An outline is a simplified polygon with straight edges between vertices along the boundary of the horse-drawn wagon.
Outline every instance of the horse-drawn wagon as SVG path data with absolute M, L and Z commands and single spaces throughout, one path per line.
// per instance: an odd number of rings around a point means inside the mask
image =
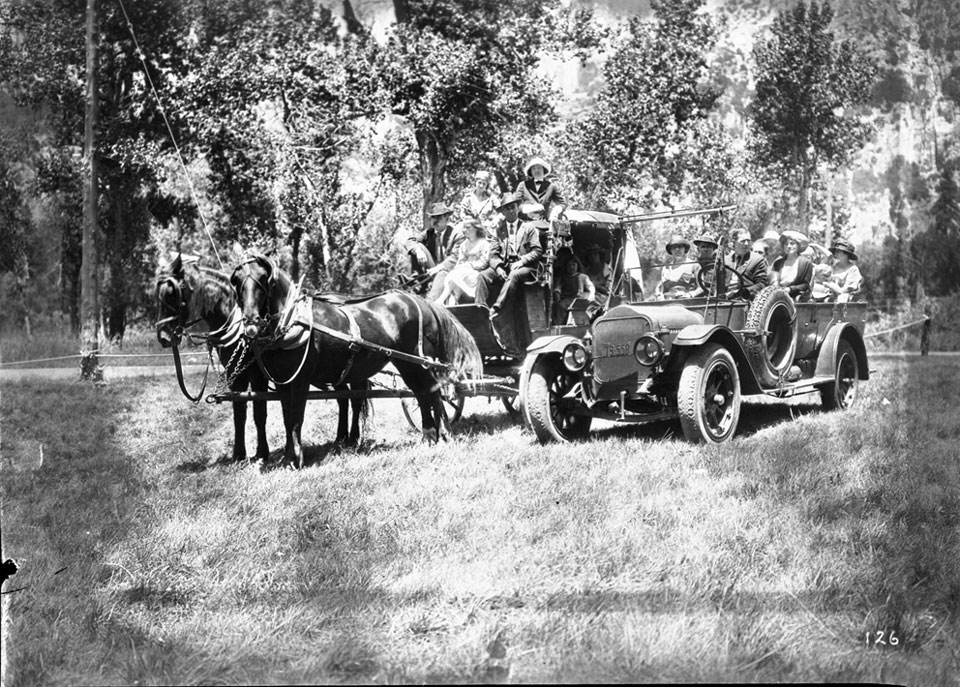
M 239 306 L 216 331 L 216 340 L 243 349 L 243 340 L 262 374 L 251 393 L 233 384 L 207 397 L 213 402 L 282 401 L 287 427 L 287 458 L 302 462 L 299 434 L 306 399 L 337 399 L 342 407 L 338 440 L 358 437 L 357 413 L 370 398 L 400 398 L 409 422 L 416 426 L 417 413 L 428 438 L 443 434 L 444 425 L 460 418 L 466 397 L 496 397 L 543 442 L 572 440 L 586 435 L 594 417 L 628 424 L 679 419 L 687 439 L 718 443 L 733 437 L 739 417 L 741 394 L 760 394 L 780 398 L 818 390 L 827 408 L 846 407 L 854 401 L 857 381 L 869 377 L 862 335 L 866 304 L 797 304 L 782 290 L 768 286 L 751 301 L 728 297 L 716 286 L 727 283 L 726 266 L 719 250 L 713 278 L 700 283 L 714 290 L 702 298 L 645 302 L 632 229 L 633 222 L 717 214 L 730 208 L 714 208 L 622 218 L 608 213 L 569 210 L 563 220 L 550 222 L 540 236 L 546 252 L 541 267 L 494 321 L 483 303 L 443 307 L 400 291 L 354 300 L 303 293 L 265 256 L 248 256 L 231 275 Z M 579 301 L 557 313 L 552 296 L 554 266 L 562 249 L 581 260 L 589 249 L 606 256 L 611 288 L 592 313 Z M 188 321 L 203 317 L 187 304 L 185 277 L 167 274 L 162 277 L 161 311 L 169 315 L 158 324 L 158 337 L 176 340 Z M 375 386 L 368 380 L 391 362 L 405 385 Z M 354 406 L 354 425 L 347 433 L 347 403 Z M 195 283 L 189 289 L 195 294 L 212 288 Z M 274 383 L 275 391 L 265 391 L 262 377 Z M 237 306 L 221 303 L 224 314 Z

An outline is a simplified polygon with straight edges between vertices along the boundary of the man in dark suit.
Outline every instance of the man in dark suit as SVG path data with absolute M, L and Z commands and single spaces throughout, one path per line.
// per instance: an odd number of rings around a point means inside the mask
M 497 226 L 496 235 L 490 238 L 489 267 L 479 273 L 476 291 L 476 303 L 491 305 L 491 317 L 497 317 L 505 304 L 520 284 L 534 276 L 544 253 L 540 238 L 541 223 L 534 222 L 520 223 L 518 214 L 520 198 L 517 194 L 505 193 L 500 198 L 497 209 L 503 217 Z
M 420 273 L 431 277 L 425 298 L 435 300 L 442 291 L 445 277 L 455 264 L 458 250 L 465 237 L 460 225 L 450 225 L 449 220 L 454 211 L 442 202 L 432 203 L 427 212 L 429 223 L 427 229 L 412 237 L 407 243 L 407 249 L 411 257 L 412 268 L 415 274 Z
M 737 274 L 743 274 L 743 279 L 726 269 L 727 290 L 725 295 L 729 298 L 737 297 L 751 299 L 763 288 L 768 284 L 768 266 L 764 256 L 751 251 L 753 241 L 749 232 L 745 229 L 738 229 L 733 232 L 733 252 L 726 260 L 726 264 L 736 270 Z

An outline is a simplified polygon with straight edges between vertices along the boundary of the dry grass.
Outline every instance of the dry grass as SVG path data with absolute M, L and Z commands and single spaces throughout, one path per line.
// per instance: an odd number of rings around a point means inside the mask
M 99 390 L 76 384 L 31 383 L 2 389 L 4 555 L 20 558 L 24 570 L 7 587 L 28 587 L 7 597 L 12 625 L 9 684 L 199 684 L 348 682 L 655 681 L 878 681 L 960 685 L 960 436 L 953 409 L 960 403 L 960 367 L 952 359 L 874 360 L 875 378 L 861 387 L 861 404 L 848 414 L 827 414 L 804 402 L 745 407 L 741 434 L 728 446 L 699 448 L 676 439 L 676 426 L 602 427 L 588 443 L 544 449 L 508 420 L 499 405 L 471 398 L 454 443 L 430 448 L 404 427 L 398 401 L 379 401 L 363 450 L 330 455 L 335 405 L 314 401 L 304 433 L 314 465 L 300 472 L 213 464 L 228 451 L 232 428 L 228 407 L 191 406 L 178 394 L 173 377 L 116 383 Z M 282 425 L 275 403 L 270 420 L 271 446 L 281 448 Z M 879 631 L 900 640 L 896 647 L 865 646 Z

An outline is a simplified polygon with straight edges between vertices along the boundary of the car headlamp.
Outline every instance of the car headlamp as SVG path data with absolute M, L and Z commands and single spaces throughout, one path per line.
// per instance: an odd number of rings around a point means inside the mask
M 636 341 L 633 351 L 634 356 L 638 363 L 647 366 L 654 366 L 662 360 L 664 353 L 664 347 L 662 341 L 652 334 L 645 334 Z
M 589 358 L 586 348 L 581 343 L 570 343 L 563 349 L 562 358 L 564 366 L 571 372 L 579 372 L 585 368 Z

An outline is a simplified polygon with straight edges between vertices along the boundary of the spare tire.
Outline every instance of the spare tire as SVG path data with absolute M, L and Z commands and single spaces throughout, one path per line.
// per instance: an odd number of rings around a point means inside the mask
M 776 286 L 767 286 L 757 294 L 747 314 L 745 328 L 758 330 L 761 336 L 747 336 L 744 341 L 745 347 L 753 369 L 764 386 L 775 386 L 791 367 L 797 343 L 797 313 L 795 305 L 786 290 Z

